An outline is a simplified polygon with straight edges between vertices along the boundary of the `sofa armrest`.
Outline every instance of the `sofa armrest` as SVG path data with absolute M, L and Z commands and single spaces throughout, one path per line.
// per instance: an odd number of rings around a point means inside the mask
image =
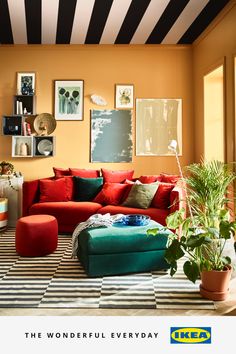
M 170 197 L 170 213 L 174 213 L 174 212 L 183 208 L 186 210 L 186 191 L 183 187 L 177 186 L 175 186 L 171 192 Z
M 23 184 L 23 195 L 22 212 L 23 216 L 25 216 L 29 215 L 29 210 L 31 206 L 32 205 L 39 200 L 39 180 L 33 180 L 31 181 L 25 181 Z

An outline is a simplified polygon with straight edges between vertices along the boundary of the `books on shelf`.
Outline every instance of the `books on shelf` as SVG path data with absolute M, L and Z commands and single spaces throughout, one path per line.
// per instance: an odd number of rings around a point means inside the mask
M 30 123 L 26 122 L 23 122 L 23 135 L 26 136 L 30 136 L 31 134 L 31 128 Z

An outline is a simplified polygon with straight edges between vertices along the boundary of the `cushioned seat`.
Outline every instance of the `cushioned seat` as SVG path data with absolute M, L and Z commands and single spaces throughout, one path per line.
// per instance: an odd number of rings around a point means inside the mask
M 16 228 L 15 241 L 16 252 L 21 256 L 26 257 L 37 257 L 46 255 L 52 253 L 56 250 L 57 246 L 58 238 L 58 226 L 56 218 L 52 216 L 48 215 L 33 215 L 20 218 L 17 222 Z
M 105 228 L 105 227 L 85 229 L 79 234 L 79 242 L 78 257 L 89 276 L 99 276 L 121 274 L 136 272 L 140 272 L 170 268 L 165 260 L 164 257 L 168 235 L 172 232 L 168 230 L 163 231 L 157 236 L 147 236 L 147 229 L 162 226 L 155 221 L 151 221 L 147 226 L 125 226 L 118 224 Z
M 63 233 L 72 232 L 75 228 L 77 224 L 86 220 L 92 215 L 98 212 L 101 207 L 101 205 L 97 203 L 89 202 L 79 202 L 69 201 L 67 202 L 52 202 L 36 203 L 32 205 L 29 211 L 30 215 L 39 214 L 48 214 L 54 216 L 58 221 L 59 231 Z

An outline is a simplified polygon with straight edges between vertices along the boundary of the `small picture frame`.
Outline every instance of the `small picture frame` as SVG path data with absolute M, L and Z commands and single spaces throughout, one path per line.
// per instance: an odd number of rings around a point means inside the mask
M 134 85 L 130 84 L 116 84 L 115 87 L 115 108 L 118 109 L 132 109 L 134 105 Z
M 54 115 L 56 120 L 83 120 L 83 114 L 84 92 L 84 80 L 71 80 L 69 81 L 55 80 L 54 85 Z
M 17 75 L 17 95 L 34 95 L 35 93 L 35 73 L 33 72 L 25 73 L 27 72 L 18 72 Z

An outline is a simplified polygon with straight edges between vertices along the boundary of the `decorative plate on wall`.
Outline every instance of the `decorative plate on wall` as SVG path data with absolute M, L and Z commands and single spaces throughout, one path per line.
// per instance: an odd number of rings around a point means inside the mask
M 53 132 L 56 128 L 57 123 L 55 119 L 52 115 L 52 114 L 47 113 L 43 113 L 36 116 L 36 118 L 34 120 L 34 128 L 37 134 L 40 135 L 49 135 L 53 133 Z

